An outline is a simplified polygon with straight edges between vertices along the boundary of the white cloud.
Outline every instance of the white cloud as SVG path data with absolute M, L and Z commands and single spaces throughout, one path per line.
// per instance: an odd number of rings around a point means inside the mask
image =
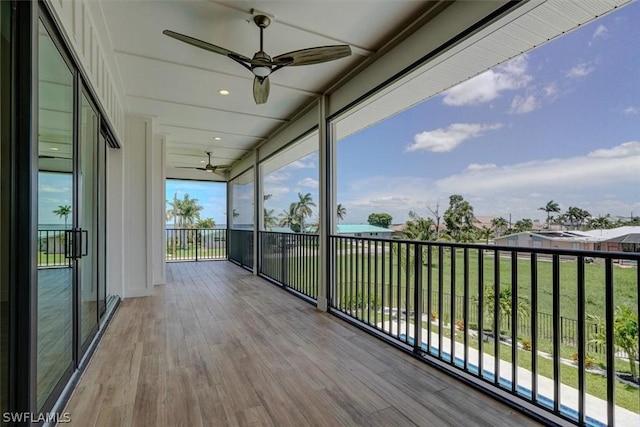
M 287 165 L 286 168 L 295 169 L 303 169 L 314 168 L 316 167 L 315 162 L 311 161 L 305 162 L 302 160 L 297 160 Z
M 585 63 L 581 63 L 573 67 L 566 73 L 567 77 L 574 78 L 578 78 L 586 76 L 595 70 L 595 66 L 591 63 Z
M 291 174 L 278 170 L 280 171 L 276 171 L 269 174 L 264 177 L 264 183 L 267 184 L 274 184 L 283 182 L 290 178 Z
M 600 24 L 593 33 L 592 38 L 605 37 L 607 36 L 608 32 L 608 30 L 604 25 Z
M 306 187 L 314 188 L 318 188 L 319 184 L 319 182 L 311 177 L 308 177 L 298 182 L 298 186 L 299 185 Z
M 497 168 L 497 165 L 493 163 L 485 164 L 470 163 L 466 168 L 465 171 L 473 172 L 474 171 L 480 171 Z
M 559 92 L 555 83 L 553 83 L 546 85 L 543 89 L 543 93 L 545 97 L 552 97 L 554 96 Z
M 491 101 L 499 96 L 503 91 L 519 89 L 527 86 L 532 77 L 526 73 L 528 65 L 526 55 L 522 55 L 500 66 L 485 72 L 462 83 L 444 92 L 444 104 L 452 106 L 473 105 Z
M 638 109 L 632 106 L 630 106 L 626 108 L 621 111 L 626 115 L 635 115 L 639 113 Z
M 540 107 L 540 102 L 536 99 L 535 95 L 522 96 L 518 95 L 513 98 L 510 109 L 510 113 L 520 114 L 527 113 L 532 111 Z
M 523 194 L 532 190 L 540 192 L 547 189 L 557 193 L 563 191 L 573 193 L 589 187 L 599 187 L 625 183 L 637 184 L 640 179 L 638 168 L 640 161 L 640 142 L 631 141 L 612 148 L 596 150 L 584 156 L 561 159 L 553 159 L 500 166 L 484 170 L 466 170 L 459 174 L 450 176 L 437 181 L 435 185 L 439 190 L 448 193 L 470 193 L 476 195 L 495 195 L 498 191 L 502 194 Z
M 455 123 L 445 128 L 441 128 L 430 131 L 425 131 L 421 133 L 414 135 L 414 143 L 407 147 L 406 151 L 425 150 L 435 152 L 447 152 L 452 150 L 466 140 L 477 137 L 482 135 L 484 131 L 502 128 L 502 124 L 494 124 L 490 125 L 461 123 Z
M 587 157 L 592 158 L 610 159 L 611 158 L 623 158 L 627 157 L 640 156 L 640 142 L 636 141 L 631 141 L 619 145 L 612 148 L 604 149 L 599 149 L 588 153 Z

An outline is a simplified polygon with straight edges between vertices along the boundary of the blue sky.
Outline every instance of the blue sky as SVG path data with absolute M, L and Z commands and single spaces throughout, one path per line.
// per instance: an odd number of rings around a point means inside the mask
M 175 194 L 178 199 L 182 199 L 186 193 L 192 198 L 198 199 L 198 202 L 203 208 L 200 214 L 201 219 L 213 218 L 217 226 L 222 226 L 226 225 L 226 184 L 210 182 L 181 180 L 167 180 L 166 185 L 166 200 L 172 201 Z M 171 209 L 168 205 L 166 209 Z
M 461 194 L 471 202 L 477 215 L 543 219 L 545 214 L 537 209 L 553 198 L 565 210 L 570 206 L 579 206 L 594 215 L 607 214 L 626 216 L 640 214 L 640 29 L 640 3 L 635 3 L 468 81 L 387 120 L 338 142 L 338 200 L 347 207 L 347 222 L 360 223 L 372 212 L 389 212 L 396 223 L 404 222 L 410 209 L 427 216 L 427 204 L 434 208 L 439 203 L 441 212 L 447 207 L 449 194 Z

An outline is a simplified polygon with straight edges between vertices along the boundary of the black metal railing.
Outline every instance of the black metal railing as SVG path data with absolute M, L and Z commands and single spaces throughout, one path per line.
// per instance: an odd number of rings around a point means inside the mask
M 39 229 L 38 232 L 38 259 L 37 263 L 38 267 L 69 267 L 72 260 L 66 256 L 68 247 L 67 242 L 67 230 Z
M 181 228 L 179 229 L 166 229 L 166 261 L 193 261 L 222 259 L 226 259 L 226 245 L 227 229 L 203 229 Z
M 319 261 L 318 244 L 318 235 L 306 234 L 269 232 L 260 231 L 260 256 L 259 271 L 261 275 L 286 287 L 294 290 L 314 300 L 317 300 L 318 270 Z
M 228 259 L 247 269 L 253 269 L 253 230 L 249 230 L 227 229 L 228 237 Z
M 621 425 L 637 421 L 640 411 L 640 389 L 617 384 L 616 370 L 633 371 L 629 355 L 638 355 L 638 323 L 640 276 L 637 269 L 640 253 L 589 251 L 577 251 L 432 242 L 425 242 L 330 236 L 332 282 L 328 299 L 331 311 L 384 337 L 398 346 L 422 358 L 431 360 L 475 384 L 504 396 L 520 405 L 525 402 L 549 420 L 567 421 L 581 425 Z M 619 318 L 620 307 L 628 307 L 632 314 L 625 319 Z M 631 340 L 626 352 L 621 347 L 620 334 Z M 602 375 L 589 371 L 590 365 L 600 366 Z M 587 381 L 590 395 L 587 401 Z M 631 264 L 637 267 L 620 267 Z

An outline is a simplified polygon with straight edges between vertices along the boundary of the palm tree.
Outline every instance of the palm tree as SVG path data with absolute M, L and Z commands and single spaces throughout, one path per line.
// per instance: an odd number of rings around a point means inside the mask
M 538 208 L 538 210 L 546 211 L 547 215 L 547 229 L 551 228 L 550 227 L 551 213 L 556 213 L 560 212 L 560 207 L 558 203 L 553 201 L 554 200 L 551 200 L 543 207 Z
M 508 226 L 509 226 L 508 222 L 505 218 L 501 217 L 497 217 L 499 218 L 493 218 L 491 221 L 491 225 L 495 231 L 497 237 L 501 236 L 503 232 L 503 231 L 507 230 Z
M 291 203 L 288 211 L 284 210 L 279 216 L 279 220 L 278 224 L 282 227 L 289 227 L 292 231 L 297 232 L 299 231 L 300 222 L 296 211 L 296 207 L 297 207 L 296 203 Z
M 310 217 L 313 212 L 311 207 L 316 207 L 316 204 L 312 201 L 312 197 L 310 193 L 303 195 L 300 193 L 298 193 L 299 201 L 295 205 L 295 213 L 297 214 L 299 222 L 301 232 L 304 233 L 305 231 L 305 226 L 304 222 L 305 218 Z
M 519 233 L 520 232 L 529 231 L 533 229 L 533 222 L 531 219 L 525 218 L 524 219 L 518 220 L 514 225 L 514 231 Z
M 263 218 L 263 226 L 266 230 L 270 231 L 272 228 L 276 226 L 277 222 L 276 223 L 276 218 L 274 215 L 274 209 L 268 210 L 264 207 Z
M 344 218 L 346 215 L 347 214 L 346 209 L 342 204 L 338 204 L 337 207 L 337 216 L 339 221 L 344 219 Z
M 570 222 L 572 226 L 577 229 L 580 229 L 583 224 L 591 215 L 588 211 L 582 209 L 577 207 L 570 206 L 567 210 L 566 215 Z
M 605 216 L 601 215 L 595 218 L 590 218 L 587 223 L 587 227 L 591 229 L 605 229 L 609 228 L 611 224 L 610 219 L 610 213 Z
M 57 209 L 52 212 L 60 218 L 64 217 L 65 227 L 66 230 L 68 223 L 68 216 L 70 215 L 71 211 L 71 206 L 67 205 L 59 205 Z
M 488 246 L 489 242 L 489 239 L 493 237 L 494 237 L 495 234 L 493 229 L 485 226 L 482 226 L 478 231 L 478 235 L 481 239 L 485 240 L 485 242 Z
M 405 227 L 402 234 L 408 239 L 413 240 L 429 241 L 434 240 L 436 230 L 436 226 L 434 222 L 431 218 L 424 218 L 420 216 L 414 211 L 410 211 L 409 214 L 410 220 L 405 223 Z

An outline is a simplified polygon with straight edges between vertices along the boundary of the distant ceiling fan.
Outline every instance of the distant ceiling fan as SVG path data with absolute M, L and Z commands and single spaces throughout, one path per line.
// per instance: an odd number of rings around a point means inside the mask
M 351 55 L 350 45 L 337 45 L 316 47 L 293 51 L 272 58 L 263 51 L 263 30 L 268 27 L 271 21 L 269 17 L 262 15 L 256 15 L 253 20 L 260 29 L 260 50 L 254 54 L 252 59 L 232 51 L 195 38 L 164 29 L 163 34 L 192 45 L 228 57 L 251 71 L 254 75 L 253 93 L 256 104 L 266 103 L 270 91 L 269 75 L 281 68 L 288 66 L 296 66 L 317 64 L 342 58 Z
M 207 151 L 208 152 L 204 152 L 208 155 L 208 162 L 204 168 L 198 167 L 176 167 L 179 168 L 192 169 L 201 170 L 210 173 L 218 173 L 223 169 L 227 169 L 231 167 L 230 165 L 217 165 L 215 166 L 211 164 L 211 152 Z

